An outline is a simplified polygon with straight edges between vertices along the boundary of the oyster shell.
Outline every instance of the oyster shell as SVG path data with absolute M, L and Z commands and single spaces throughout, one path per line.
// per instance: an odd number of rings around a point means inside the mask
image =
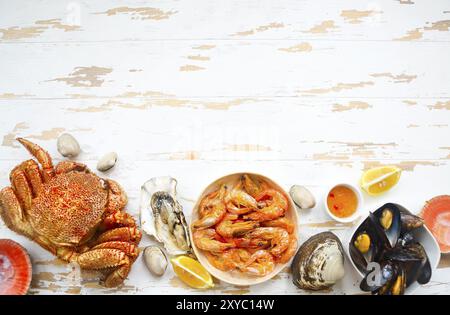
M 293 281 L 296 286 L 302 289 L 311 290 L 322 290 L 330 287 L 343 277 L 345 273 L 344 266 L 344 254 L 342 245 L 337 236 L 330 232 L 323 232 L 309 238 L 300 248 L 295 256 L 291 266 L 293 274 Z
M 188 226 L 186 222 L 182 207 L 176 199 L 176 189 L 177 181 L 173 178 L 166 176 L 153 178 L 146 182 L 141 189 L 140 214 L 141 228 L 147 233 L 163 244 L 169 255 L 191 254 L 191 243 L 188 230 Z

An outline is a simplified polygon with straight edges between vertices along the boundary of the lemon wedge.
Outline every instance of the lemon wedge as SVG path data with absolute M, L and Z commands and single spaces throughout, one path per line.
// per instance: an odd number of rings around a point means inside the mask
M 362 174 L 360 185 L 362 189 L 372 196 L 376 196 L 381 194 L 389 190 L 398 183 L 401 173 L 401 169 L 395 166 L 383 166 L 381 167 L 373 168 L 366 171 Z
M 198 289 L 205 289 L 214 287 L 213 279 L 206 269 L 196 260 L 192 258 L 185 256 L 178 256 L 170 260 L 174 271 L 179 278 L 185 283 L 191 287 Z

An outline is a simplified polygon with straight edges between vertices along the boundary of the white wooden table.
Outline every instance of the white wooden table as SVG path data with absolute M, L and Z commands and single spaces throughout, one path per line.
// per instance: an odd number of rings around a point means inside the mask
M 416 213 L 432 196 L 450 193 L 450 4 L 448 0 L 319 1 L 279 0 L 115 1 L 14 1 L 0 0 L 0 188 L 8 185 L 9 170 L 29 156 L 14 140 L 17 136 L 26 137 L 42 145 L 57 161 L 62 160 L 56 149 L 56 137 L 68 131 L 80 141 L 83 153 L 76 159 L 94 169 L 99 157 L 109 151 L 118 151 L 119 164 L 106 175 L 121 182 L 129 195 L 128 211 L 137 216 L 140 184 L 153 176 L 170 175 L 178 179 L 181 202 L 188 217 L 199 192 L 213 180 L 232 171 L 252 171 L 265 174 L 288 188 L 293 184 L 305 184 L 315 193 L 319 203 L 315 209 L 301 213 L 301 241 L 318 232 L 330 229 L 344 240 L 350 227 L 336 224 L 327 217 L 320 202 L 325 185 L 345 180 L 357 183 L 362 171 L 373 166 L 395 163 L 404 169 L 400 184 L 381 198 L 366 198 L 367 212 L 388 201 L 399 202 Z M 218 282 L 215 289 L 206 292 L 189 289 L 178 280 L 170 269 L 162 278 L 155 278 L 146 270 L 141 258 L 136 262 L 124 286 L 117 289 L 106 289 L 98 285 L 95 273 L 84 272 L 80 275 L 74 267 L 61 262 L 34 243 L 10 231 L 0 221 L 0 238 L 13 238 L 29 250 L 34 266 L 31 294 L 90 294 L 94 293 L 165 294 L 224 294 L 228 293 L 279 294 L 310 294 L 295 287 L 288 271 L 263 284 L 251 287 L 237 287 Z M 450 257 L 443 256 L 431 282 L 416 292 L 423 294 L 450 294 Z M 346 277 L 327 294 L 360 294 L 356 275 L 348 263 Z M 147 237 L 143 237 L 142 247 L 153 242 Z

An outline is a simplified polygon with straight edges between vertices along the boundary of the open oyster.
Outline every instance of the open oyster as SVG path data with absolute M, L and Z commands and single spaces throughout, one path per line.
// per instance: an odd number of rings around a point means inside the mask
M 177 181 L 173 178 L 167 176 L 163 177 L 155 177 L 144 183 L 141 189 L 140 214 L 141 228 L 147 233 L 163 244 L 169 255 L 191 254 L 191 242 L 189 236 L 188 227 L 182 209 L 182 207 L 176 199 L 176 189 Z

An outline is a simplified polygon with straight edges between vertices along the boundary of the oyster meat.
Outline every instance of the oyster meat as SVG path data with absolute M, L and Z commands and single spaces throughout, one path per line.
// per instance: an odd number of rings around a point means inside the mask
M 336 235 L 330 232 L 323 232 L 309 238 L 300 248 L 295 256 L 291 266 L 293 277 L 293 281 L 296 286 L 302 289 L 311 290 L 322 290 L 330 287 L 343 277 L 345 273 L 344 266 L 344 253 L 342 245 Z
M 141 191 L 140 214 L 141 227 L 147 233 L 163 244 L 169 255 L 191 254 L 191 243 L 189 235 L 188 228 L 182 208 L 176 198 L 176 189 L 177 181 L 173 178 L 167 176 L 153 178 L 146 182 L 142 187 Z

